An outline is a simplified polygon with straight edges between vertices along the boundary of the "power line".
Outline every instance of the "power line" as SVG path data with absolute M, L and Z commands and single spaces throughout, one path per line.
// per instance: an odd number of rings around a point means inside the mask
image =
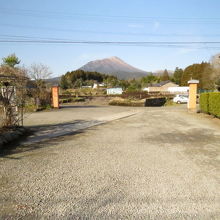
M 69 39 L 56 38 L 46 37 L 30 36 L 20 35 L 16 35 L 4 34 L 0 34 L 0 40 L 16 40 L 14 39 L 19 40 L 26 40 L 30 39 L 35 40 L 71 40 Z
M 184 41 L 180 42 L 182 41 L 86 41 L 78 40 L 80 41 L 72 40 L 39 40 L 41 39 L 35 40 L 24 40 L 18 39 L 6 40 L 2 40 L 1 38 L 0 43 L 36 43 L 55 44 L 82 44 L 101 45 L 136 45 L 134 46 L 143 45 L 155 45 L 159 46 L 163 45 L 168 46 L 182 46 L 180 45 L 187 46 L 185 45 L 194 46 L 202 46 L 215 45 L 219 45 L 220 47 L 220 41 L 187 41 L 189 42 Z
M 0 11 L 3 13 L 20 13 L 24 15 L 27 14 L 34 15 L 32 14 L 44 15 L 42 14 L 49 15 L 53 15 L 57 16 L 61 15 L 66 16 L 84 16 L 93 17 L 112 18 L 118 18 L 145 19 L 158 19 L 177 20 L 220 20 L 220 17 L 174 17 L 148 16 L 139 16 L 121 15 L 109 15 L 97 14 L 79 13 L 72 13 L 56 11 L 50 11 L 30 10 L 6 8 L 0 8 Z
M 80 20 L 94 21 L 94 19 L 98 19 L 95 21 L 102 22 L 116 22 L 127 21 L 132 22 L 130 21 L 149 22 L 158 21 L 167 23 L 171 24 L 182 23 L 206 23 L 217 24 L 220 22 L 220 18 L 212 18 L 208 17 L 204 18 L 194 17 L 163 17 L 157 16 L 159 17 L 147 16 L 133 16 L 123 15 L 125 16 L 119 15 L 104 15 L 98 14 L 76 13 L 71 13 L 50 11 L 46 11 L 26 10 L 18 9 L 0 8 L 0 12 L 5 14 L 8 15 L 14 15 L 25 16 L 41 18 L 63 19 L 73 19 L 80 18 Z M 106 19 L 108 20 L 103 20 Z
M 220 41 L 192 41 L 186 42 L 182 41 L 139 41 L 141 42 L 137 41 L 61 41 L 63 40 L 58 41 L 54 40 L 55 41 L 48 40 L 42 41 L 44 40 L 4 40 L 1 42 L 11 42 L 15 41 L 22 42 L 38 42 L 55 43 L 69 43 L 78 44 L 76 43 L 84 44 L 82 43 L 89 44 L 220 44 Z
M 219 37 L 220 35 L 220 33 L 212 34 L 200 34 L 202 35 L 187 34 L 169 33 L 162 34 L 158 33 L 154 33 L 134 32 L 120 32 L 104 31 L 90 30 L 74 29 L 62 28 L 44 27 L 38 26 L 24 25 L 4 24 L 0 24 L 0 26 L 11 27 L 9 28 L 26 29 L 34 29 L 50 31 L 65 32 L 81 33 L 99 34 L 116 35 L 136 36 L 163 37 Z M 13 37 L 13 35 L 8 35 L 8 37 Z M 0 36 L 4 36 L 5 35 L 0 35 Z M 26 38 L 30 38 L 29 36 Z M 31 38 L 33 38 L 32 35 Z

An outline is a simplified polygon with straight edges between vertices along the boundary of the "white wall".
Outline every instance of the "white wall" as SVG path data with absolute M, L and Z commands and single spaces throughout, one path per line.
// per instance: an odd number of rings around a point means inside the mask
M 122 94 L 123 92 L 122 88 L 109 88 L 108 90 L 107 88 L 107 93 L 108 95 L 117 94 Z
M 170 87 L 169 86 L 168 91 L 172 93 L 172 92 L 176 92 L 174 93 L 178 92 L 182 92 L 187 93 L 189 91 L 189 87 L 184 87 L 178 86 L 180 87 Z

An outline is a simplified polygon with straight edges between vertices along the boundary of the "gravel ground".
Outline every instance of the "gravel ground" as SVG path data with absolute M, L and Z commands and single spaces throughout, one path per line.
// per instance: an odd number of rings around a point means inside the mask
M 64 105 L 61 109 L 56 110 L 39 112 L 35 113 L 27 113 L 24 118 L 24 125 L 33 127 L 34 126 L 39 127 L 37 126 L 51 125 L 65 123 L 69 123 L 81 120 L 81 121 L 98 120 L 103 120 L 103 118 L 112 117 L 112 115 L 127 112 L 131 112 L 131 113 L 135 112 L 139 109 L 144 109 L 142 108 L 123 107 L 105 106 L 95 105 L 75 104 L 76 105 L 72 104 L 68 105 Z
M 212 120 L 201 115 L 187 114 L 183 108 L 175 107 L 168 107 L 164 108 L 143 108 L 141 112 L 133 116 L 113 121 L 103 125 L 93 127 L 83 131 L 79 134 L 61 137 L 36 145 L 34 150 L 18 153 L 0 158 L 0 219 L 185 219 L 220 219 L 220 153 L 220 125 Z M 89 112 L 87 108 L 81 109 L 81 114 L 88 113 L 87 117 L 93 118 L 98 112 L 107 113 L 124 111 L 119 107 L 101 107 Z M 75 109 L 68 109 L 74 114 Z

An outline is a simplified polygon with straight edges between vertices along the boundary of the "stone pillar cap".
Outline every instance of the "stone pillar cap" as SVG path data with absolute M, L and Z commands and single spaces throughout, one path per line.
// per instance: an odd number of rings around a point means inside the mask
M 199 84 L 199 80 L 192 80 L 194 79 L 190 80 L 189 79 L 188 84 Z

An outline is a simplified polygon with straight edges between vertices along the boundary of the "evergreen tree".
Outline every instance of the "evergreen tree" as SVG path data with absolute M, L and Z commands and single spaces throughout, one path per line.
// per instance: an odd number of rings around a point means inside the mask
M 13 68 L 16 67 L 14 66 L 20 63 L 20 62 L 19 58 L 14 54 L 10 54 L 12 55 L 8 55 L 7 57 L 2 58 L 3 62 L 2 64 L 5 65 L 7 65 Z
M 183 70 L 180 68 L 176 67 L 175 71 L 173 75 L 173 80 L 176 84 L 180 85 L 183 73 Z
M 60 87 L 63 89 L 67 89 L 68 87 L 68 82 L 65 76 L 66 75 L 62 75 L 60 82 Z
M 142 87 L 146 87 L 147 86 L 150 84 L 153 84 L 151 83 L 157 82 L 158 78 L 157 76 L 156 76 L 151 73 L 152 74 L 150 74 L 146 76 L 141 78 L 141 81 Z
M 161 81 L 166 81 L 170 79 L 169 75 L 167 70 L 165 69 L 161 77 Z
M 200 63 L 202 64 L 194 64 L 189 66 L 184 70 L 181 81 L 181 85 L 183 86 L 187 86 L 190 79 L 194 79 L 199 80 L 199 83 L 198 88 L 203 89 L 214 89 L 213 70 L 210 64 L 211 63 L 204 62 Z

